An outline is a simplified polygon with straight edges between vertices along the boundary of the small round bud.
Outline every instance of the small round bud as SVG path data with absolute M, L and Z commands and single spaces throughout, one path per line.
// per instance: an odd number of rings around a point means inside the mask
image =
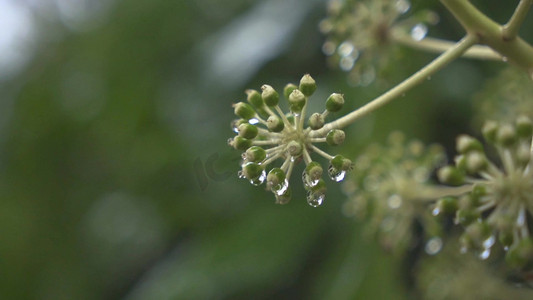
M 510 125 L 501 125 L 497 132 L 496 139 L 496 140 L 499 144 L 505 147 L 510 146 L 512 146 L 517 140 L 517 133 L 515 129 Z
M 296 89 L 291 92 L 291 93 L 288 100 L 290 104 L 290 108 L 292 112 L 299 113 L 303 108 L 306 102 L 306 97 L 300 90 Z
M 454 159 L 455 165 L 458 169 L 462 171 L 466 170 L 466 156 L 464 155 L 457 155 Z
M 334 93 L 330 95 L 326 101 L 326 109 L 330 112 L 336 112 L 343 108 L 344 102 L 344 98 L 342 94 Z
M 441 182 L 452 185 L 460 185 L 464 184 L 464 175 L 461 171 L 456 168 L 452 166 L 446 166 L 438 170 L 438 177 Z
M 263 168 L 259 164 L 250 162 L 250 163 L 245 164 L 242 169 L 242 174 L 246 179 L 253 180 L 259 178 L 263 173 Z
M 239 131 L 239 136 L 240 136 L 247 139 L 254 139 L 258 134 L 258 128 L 254 125 L 246 123 L 242 123 L 244 124 L 239 125 L 238 129 Z
M 491 143 L 495 143 L 498 130 L 499 127 L 497 122 L 493 121 L 488 121 L 483 125 L 482 132 L 482 133 L 485 139 L 486 140 Z
M 517 268 L 521 268 L 532 262 L 533 258 L 533 240 L 528 237 L 519 241 L 517 245 L 511 248 L 507 253 L 505 258 L 507 263 L 512 267 Z
M 263 161 L 266 157 L 266 151 L 262 148 L 258 146 L 253 146 L 249 148 L 248 148 L 245 153 L 246 160 L 250 162 L 259 162 Z
M 469 199 L 470 199 L 471 203 L 474 207 L 476 207 L 480 205 L 481 199 L 483 196 L 487 195 L 487 191 L 485 185 L 481 184 L 475 184 L 471 191 Z
M 300 81 L 299 88 L 298 88 L 304 95 L 308 97 L 312 95 L 313 94 L 317 87 L 315 80 L 308 74 L 305 74 L 301 79 Z
M 463 226 L 467 226 L 469 225 L 480 218 L 480 213 L 474 210 L 464 209 L 459 209 L 456 214 L 456 217 L 455 222 L 462 225 Z
M 278 190 L 281 185 L 283 185 L 286 178 L 285 172 L 280 168 L 274 168 L 268 173 L 267 178 L 267 187 L 270 189 Z
M 466 155 L 466 169 L 470 174 L 474 174 L 483 170 L 487 168 L 488 164 L 488 162 L 486 158 L 482 153 L 478 152 L 471 152 Z
M 330 145 L 334 146 L 339 145 L 343 143 L 345 139 L 345 135 L 344 131 L 337 129 L 332 129 L 334 130 L 330 130 L 326 136 L 326 142 Z
M 302 154 L 303 150 L 303 148 L 301 144 L 295 141 L 290 141 L 287 146 L 287 150 L 291 156 L 299 156 Z
M 351 160 L 341 155 L 336 155 L 330 162 L 331 166 L 338 170 L 346 171 L 350 171 L 353 167 L 353 164 Z
M 248 104 L 243 102 L 238 102 L 240 103 L 233 104 L 235 116 L 236 115 L 240 117 L 245 120 L 248 120 L 254 117 L 256 114 L 253 108 Z
M 295 84 L 289 83 L 284 88 L 283 92 L 285 99 L 287 99 L 288 101 L 290 94 L 295 90 L 299 88 L 295 85 Z
M 273 87 L 265 84 L 261 87 L 262 91 L 262 95 L 261 95 L 264 102 L 267 106 L 275 106 L 278 104 L 279 100 L 279 94 L 275 91 Z
M 323 168 L 322 167 L 318 162 L 312 161 L 306 167 L 304 172 L 308 177 L 310 181 L 314 182 L 318 180 L 322 177 L 323 172 Z
M 456 147 L 457 151 L 462 154 L 464 154 L 468 153 L 472 151 L 478 151 L 482 152 L 483 151 L 483 147 L 480 141 L 470 136 L 466 135 L 461 135 L 457 138 Z
M 530 148 L 527 144 L 523 143 L 521 143 L 516 150 L 516 156 L 518 163 L 519 163 L 524 166 L 528 164 L 530 160 L 531 156 Z
M 267 120 L 266 123 L 267 123 L 267 127 L 270 131 L 275 132 L 281 132 L 284 128 L 284 124 L 282 119 L 276 116 L 271 115 Z
M 314 113 L 310 116 L 309 121 L 309 125 L 311 129 L 315 130 L 319 129 L 323 127 L 325 122 L 324 117 L 319 113 Z
M 252 142 L 251 140 L 244 138 L 240 136 L 237 136 L 233 138 L 233 140 L 229 144 L 237 150 L 239 150 L 243 151 L 247 149 L 251 146 Z
M 247 94 L 247 100 L 250 104 L 256 108 L 260 108 L 264 106 L 264 102 L 262 97 L 260 93 L 258 91 L 251 89 L 249 89 L 244 92 Z
M 522 115 L 517 118 L 516 123 L 516 128 L 518 136 L 522 138 L 531 138 L 531 137 L 533 133 L 533 124 L 530 118 Z
M 456 197 L 449 196 L 441 198 L 437 202 L 437 207 L 438 211 L 443 213 L 446 214 L 452 214 L 456 212 L 458 208 L 458 201 Z

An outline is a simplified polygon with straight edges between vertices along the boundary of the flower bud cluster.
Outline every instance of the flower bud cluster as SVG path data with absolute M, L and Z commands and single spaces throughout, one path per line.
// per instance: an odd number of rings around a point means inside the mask
M 398 49 L 391 37 L 395 34 L 405 35 L 411 29 L 413 38 L 422 39 L 427 31 L 426 23 L 433 23 L 437 18 L 435 13 L 424 11 L 406 18 L 400 18 L 408 12 L 411 5 L 408 0 L 332 0 L 329 5 L 328 17 L 320 23 L 320 29 L 328 37 L 323 46 L 323 52 L 328 55 L 330 64 L 350 73 L 349 80 L 355 84 L 364 86 L 372 83 L 377 76 L 381 78 L 391 59 L 397 55 Z
M 533 214 L 533 146 L 532 141 L 533 123 L 529 117 L 520 116 L 512 124 L 506 123 L 501 124 L 493 121 L 486 122 L 482 131 L 485 140 L 494 147 L 500 159 L 499 163 L 494 163 L 487 158 L 487 154 L 481 142 L 474 138 L 466 135 L 459 136 L 456 142 L 458 155 L 455 159 L 455 165 L 445 167 L 439 170 L 438 177 L 442 182 L 452 185 L 472 184 L 469 192 L 459 197 L 451 198 L 447 201 L 454 202 L 456 213 L 456 222 L 462 225 L 465 230 L 461 238 L 463 252 L 471 249 L 476 251 L 482 259 L 488 258 L 494 244 L 498 241 L 506 251 L 506 261 L 513 267 L 522 267 L 533 263 L 533 240 L 530 235 L 531 225 L 531 218 Z
M 444 162 L 445 156 L 442 148 L 436 145 L 426 146 L 416 140 L 406 143 L 403 134 L 394 131 L 390 136 L 387 146 L 371 145 L 364 154 L 357 158 L 351 180 L 344 183 L 345 191 L 349 196 L 349 200 L 344 207 L 344 212 L 348 215 L 353 215 L 361 219 L 368 219 L 367 230 L 376 235 L 384 247 L 395 252 L 400 252 L 413 246 L 413 227 L 416 222 L 422 225 L 426 235 L 434 237 L 433 243 L 441 241 L 436 235 L 440 235 L 439 221 L 432 217 L 429 209 L 428 211 L 429 201 L 433 200 L 433 187 L 429 181 L 433 170 Z M 432 252 L 438 252 L 433 245 Z
M 284 204 L 290 201 L 292 194 L 289 182 L 295 165 L 304 160 L 306 166 L 302 175 L 303 184 L 307 192 L 307 201 L 311 206 L 316 207 L 323 204 L 326 191 L 326 184 L 322 177 L 324 170 L 320 164 L 311 158 L 311 154 L 316 153 L 329 161 L 329 166 L 326 172 L 333 181 L 338 182 L 343 180 L 347 171 L 352 170 L 352 161 L 340 155 L 332 156 L 319 148 L 314 144 L 325 143 L 334 146 L 342 144 L 345 139 L 345 133 L 339 129 L 332 129 L 324 133 L 317 131 L 325 126 L 325 119 L 330 113 L 339 111 L 345 102 L 342 94 L 333 93 L 327 98 L 325 103 L 326 109 L 321 113 L 312 113 L 305 128 L 307 103 L 317 88 L 315 80 L 309 75 L 304 75 L 298 85 L 288 83 L 283 90 L 282 94 L 287 101 L 290 112 L 284 113 L 279 105 L 280 95 L 272 86 L 264 84 L 261 88 L 261 92 L 254 90 L 246 90 L 247 100 L 233 105 L 234 112 L 240 118 L 232 122 L 232 127 L 237 136 L 228 140 L 229 145 L 238 150 L 243 151 L 241 169 L 239 176 L 248 180 L 254 185 L 266 184 L 266 188 L 273 193 L 278 204 Z M 269 168 L 278 160 L 282 161 L 280 166 Z

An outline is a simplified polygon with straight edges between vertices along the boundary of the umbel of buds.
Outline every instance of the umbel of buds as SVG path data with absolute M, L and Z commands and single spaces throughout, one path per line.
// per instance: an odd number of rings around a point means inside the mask
M 532 143 L 533 123 L 528 117 L 520 116 L 511 124 L 502 124 L 492 121 L 486 122 L 482 130 L 483 136 L 488 143 L 495 147 L 500 159 L 497 164 L 488 159 L 484 148 L 481 142 L 474 138 L 466 135 L 459 136 L 456 142 L 458 155 L 455 159 L 455 166 L 448 166 L 441 169 L 438 173 L 439 178 L 442 182 L 452 185 L 471 185 L 470 191 L 462 196 L 448 199 L 448 203 L 454 203 L 447 208 L 456 211 L 456 222 L 466 228 L 461 238 L 462 248 L 465 252 L 471 249 L 478 252 L 479 256 L 484 259 L 488 258 L 494 244 L 498 241 L 506 251 L 506 260 L 511 266 L 519 268 L 533 263 L 533 241 L 530 234 L 531 226 L 529 222 L 533 214 L 533 147 Z
M 236 136 L 228 140 L 228 144 L 234 148 L 243 151 L 241 167 L 239 177 L 244 178 L 254 185 L 260 185 L 266 182 L 266 188 L 273 193 L 278 204 L 285 204 L 289 202 L 292 195 L 290 181 L 295 165 L 302 161 L 306 164 L 302 177 L 303 185 L 307 192 L 307 202 L 314 207 L 324 204 L 326 189 L 326 184 L 323 178 L 323 169 L 320 163 L 312 159 L 311 155 L 316 154 L 330 162 L 326 172 L 333 181 L 338 182 L 343 180 L 347 171 L 352 170 L 352 162 L 346 157 L 339 155 L 333 156 L 317 147 L 316 143 L 326 143 L 333 146 L 341 145 L 345 139 L 345 133 L 325 121 L 329 114 L 340 111 L 344 103 L 343 94 L 333 93 L 325 100 L 325 111 L 311 114 L 306 123 L 306 111 L 309 100 L 317 88 L 315 80 L 309 75 L 304 75 L 301 79 L 299 85 L 287 84 L 283 90 L 283 95 L 288 102 L 290 112 L 284 113 L 279 105 L 280 95 L 271 85 L 263 85 L 260 92 L 256 90 L 246 90 L 247 100 L 233 104 L 234 112 L 239 118 L 232 122 L 232 128 Z M 278 160 L 282 161 L 281 165 L 270 167 Z M 329 129 L 324 131 L 325 125 Z

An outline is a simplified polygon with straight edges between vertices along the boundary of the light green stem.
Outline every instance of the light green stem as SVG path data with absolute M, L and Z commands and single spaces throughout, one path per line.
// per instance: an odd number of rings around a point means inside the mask
M 372 112 L 399 97 L 417 85 L 427 80 L 427 78 L 448 64 L 462 55 L 473 45 L 478 41 L 476 36 L 472 35 L 467 35 L 453 47 L 449 49 L 423 68 L 415 73 L 405 80 L 393 88 L 365 105 L 354 111 L 332 122 L 326 124 L 321 129 L 309 132 L 310 137 L 324 137 L 330 130 L 343 128 L 358 119 Z
M 521 0 L 516 8 L 514 13 L 508 22 L 508 23 L 503 26 L 503 30 L 502 35 L 505 40 L 510 40 L 516 38 L 518 34 L 520 28 L 533 2 L 533 0 Z
M 533 72 L 533 47 L 519 37 L 516 37 L 509 40 L 503 37 L 503 26 L 495 22 L 481 12 L 467 0 L 440 0 L 461 24 L 470 35 L 474 35 L 478 37 L 481 44 L 485 44 L 501 54 L 507 60 L 518 66 L 526 69 L 529 73 Z M 512 21 L 517 24 L 511 27 L 519 26 L 521 16 L 526 8 L 518 10 L 518 17 L 514 17 L 519 21 Z M 518 6 L 525 7 L 525 3 Z M 514 32 L 519 29 L 513 29 Z
M 410 36 L 406 34 L 396 34 L 392 36 L 393 40 L 398 43 L 407 47 L 433 53 L 442 53 L 454 46 L 457 42 L 439 39 L 435 38 L 427 37 L 419 41 L 415 40 Z M 464 53 L 462 57 L 467 58 L 486 60 L 493 60 L 502 61 L 502 56 L 487 46 L 479 45 L 474 45 Z

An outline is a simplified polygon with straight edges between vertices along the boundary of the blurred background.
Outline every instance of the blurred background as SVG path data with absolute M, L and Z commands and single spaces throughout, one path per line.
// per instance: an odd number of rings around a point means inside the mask
M 363 88 L 350 85 L 344 72 L 329 67 L 321 50 L 324 39 L 317 26 L 326 15 L 326 0 L 178 0 L 0 0 L 0 299 L 407 299 L 417 296 L 416 270 L 420 250 L 399 258 L 388 255 L 362 233 L 361 224 L 342 215 L 343 193 L 340 185 L 329 182 L 325 205 L 315 209 L 306 204 L 303 186 L 294 190 L 292 202 L 285 206 L 275 205 L 273 195 L 238 178 L 240 153 L 227 146 L 226 140 L 233 135 L 229 123 L 234 118 L 231 103 L 245 100 L 244 90 L 268 83 L 280 89 L 288 82 L 296 82 L 307 72 L 317 80 L 316 108 L 332 92 L 344 93 L 347 104 L 339 116 L 369 101 L 431 60 L 435 56 L 406 49 L 398 63 L 390 66 L 389 79 Z M 463 60 L 456 62 L 408 95 L 349 127 L 347 142 L 338 152 L 354 159 L 370 142 L 383 142 L 391 131 L 398 129 L 427 143 L 440 142 L 451 152 L 456 134 L 470 131 L 471 98 L 487 78 L 495 75 L 504 64 Z M 436 2 L 413 1 L 411 9 L 432 7 L 441 17 L 441 23 L 429 30 L 430 35 L 457 40 L 464 32 Z M 497 20 L 504 21 L 514 9 L 497 0 L 475 2 Z M 531 39 L 533 29 L 523 33 Z

